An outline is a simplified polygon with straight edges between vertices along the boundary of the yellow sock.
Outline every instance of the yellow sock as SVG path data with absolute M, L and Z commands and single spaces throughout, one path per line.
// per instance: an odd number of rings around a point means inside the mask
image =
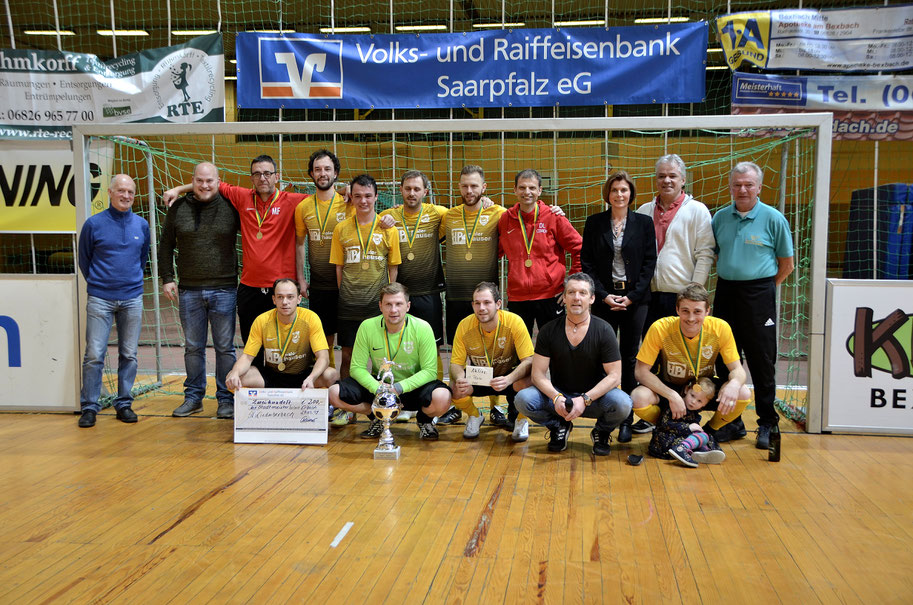
M 655 404 L 650 406 L 642 408 L 635 408 L 633 411 L 637 416 L 644 420 L 653 424 L 658 424 L 661 414 L 661 408 Z
M 444 376 L 443 369 L 443 364 L 440 355 L 438 355 L 437 360 L 437 379 L 443 381 Z
M 474 404 L 471 396 L 461 398 L 452 400 L 453 406 L 464 412 L 469 416 L 476 416 L 480 415 L 479 411 Z
M 711 429 L 716 430 L 721 428 L 736 418 L 741 415 L 751 401 L 750 399 L 745 399 L 743 400 L 737 400 L 735 407 L 729 414 L 722 415 L 719 411 L 715 412 L 709 423 Z

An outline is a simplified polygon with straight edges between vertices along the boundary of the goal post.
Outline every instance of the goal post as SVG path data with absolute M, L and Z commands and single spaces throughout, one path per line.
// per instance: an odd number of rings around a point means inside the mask
M 730 201 L 726 183 L 730 169 L 738 160 L 756 161 L 767 174 L 761 199 L 786 209 L 796 242 L 796 272 L 785 283 L 780 305 L 781 318 L 787 318 L 789 334 L 780 333 L 780 354 L 786 365 L 777 377 L 788 376 L 784 386 L 800 390 L 807 431 L 821 432 L 822 395 L 832 120 L 832 113 L 639 117 L 324 121 L 320 122 L 244 122 L 177 124 L 147 123 L 73 126 L 73 146 L 76 189 L 77 231 L 91 213 L 89 143 L 95 137 L 115 142 L 114 172 L 136 169 L 144 174 L 138 185 L 136 210 L 152 214 L 151 226 L 163 219 L 155 201 L 165 189 L 190 180 L 193 163 L 215 161 L 225 181 L 243 183 L 250 158 L 262 152 L 275 156 L 280 173 L 295 176 L 281 183 L 307 181 L 307 158 L 312 151 L 324 146 L 336 152 L 343 163 L 340 182 L 366 171 L 388 188 L 389 199 L 396 200 L 395 186 L 401 173 L 414 168 L 424 171 L 432 181 L 435 203 L 447 206 L 460 201 L 456 184 L 461 166 L 470 163 L 485 166 L 488 195 L 498 203 L 513 205 L 513 175 L 522 168 L 535 167 L 544 176 L 543 199 L 560 204 L 580 231 L 587 216 L 604 209 L 599 191 L 610 169 L 627 169 L 643 191 L 633 205 L 638 206 L 653 197 L 653 164 L 661 154 L 679 153 L 688 166 L 687 191 L 713 211 Z M 76 305 L 85 306 L 85 282 L 80 275 Z M 159 304 L 157 285 L 147 288 L 155 301 L 146 305 L 150 310 Z M 144 145 L 149 158 L 131 159 L 133 152 Z M 155 311 L 155 321 L 162 323 L 162 313 L 176 315 L 167 308 Z M 162 339 L 159 329 L 155 338 L 159 347 Z M 179 335 L 179 325 L 168 332 Z

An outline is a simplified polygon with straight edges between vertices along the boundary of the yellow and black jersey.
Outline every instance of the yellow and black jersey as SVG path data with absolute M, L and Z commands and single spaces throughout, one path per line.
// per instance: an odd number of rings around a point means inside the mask
M 740 359 L 730 325 L 723 320 L 710 316 L 705 318 L 701 333 L 693 338 L 687 338 L 681 333 L 679 316 L 661 318 L 653 323 L 647 332 L 636 359 L 651 366 L 662 353 L 659 376 L 666 383 L 672 385 L 685 385 L 695 378 L 695 365 L 699 377 L 713 377 L 715 373 L 715 363 L 718 355 L 722 355 L 723 361 L 727 365 Z
M 384 230 L 377 223 L 372 234 L 372 225 L 358 225 L 355 215 L 338 224 L 334 230 L 331 245 L 330 262 L 342 267 L 342 278 L 340 287 L 338 319 L 347 320 L 362 320 L 377 314 L 381 288 L 388 282 L 387 266 L 401 264 L 398 230 L 394 226 Z M 379 216 L 375 221 L 379 224 Z
M 468 365 L 494 368 L 493 376 L 505 376 L 515 369 L 520 360 L 532 356 L 534 351 L 529 332 L 520 316 L 501 309 L 498 313 L 498 324 L 495 330 L 489 333 L 481 329 L 479 321 L 474 314 L 463 319 L 457 327 L 451 355 L 451 362 L 464 367 Z
M 320 201 L 313 195 L 308 196 L 297 205 L 295 212 L 295 226 L 297 238 L 308 237 L 308 261 L 310 269 L 309 287 L 318 290 L 337 290 L 335 267 L 330 261 L 330 251 L 333 232 L 337 224 L 354 215 L 354 205 L 345 203 L 343 196 L 336 193 L 331 201 L 325 202 Z
M 449 210 L 442 220 L 441 231 L 446 247 L 446 291 L 449 300 L 471 301 L 474 288 L 480 281 L 498 282 L 498 221 L 505 208 L 496 204 L 482 211 L 467 211 L 462 204 Z
M 444 276 L 441 262 L 440 227 L 443 217 L 449 210 L 445 207 L 426 203 L 421 206 L 421 211 L 411 214 L 405 212 L 405 206 L 385 210 L 380 216 L 390 215 L 395 219 L 395 226 L 399 231 L 399 237 L 402 262 L 399 268 L 397 280 L 408 288 L 410 294 L 417 296 L 441 292 L 444 288 Z
M 248 339 L 244 347 L 244 353 L 255 358 L 263 348 L 265 364 L 274 371 L 292 375 L 304 374 L 314 364 L 316 352 L 329 349 L 320 319 L 317 314 L 307 309 L 299 307 L 296 311 L 296 319 L 290 324 L 277 323 L 277 311 L 274 309 L 258 316 L 253 322 Z M 279 363 L 284 363 L 283 369 L 279 370 Z

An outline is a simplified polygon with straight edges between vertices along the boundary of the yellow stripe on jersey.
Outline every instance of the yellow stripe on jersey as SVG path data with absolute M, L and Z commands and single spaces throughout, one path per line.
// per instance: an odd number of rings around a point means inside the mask
M 474 288 L 480 281 L 489 281 L 498 282 L 498 221 L 502 213 L 507 210 L 502 206 L 494 205 L 482 211 L 471 245 L 467 245 L 467 230 L 464 224 L 463 204 L 449 210 L 442 221 L 441 230 L 446 246 L 446 283 L 447 295 L 450 300 L 471 301 Z M 476 219 L 476 212 L 467 211 L 465 218 L 470 230 Z M 466 259 L 467 253 L 471 254 L 471 259 Z
M 419 296 L 443 291 L 443 275 L 441 267 L 441 256 L 439 240 L 440 227 L 443 217 L 449 210 L 445 207 L 426 203 L 422 205 L 421 218 L 415 234 L 417 213 L 404 215 L 405 206 L 383 211 L 380 216 L 390 215 L 395 219 L 395 226 L 399 231 L 399 237 L 402 262 L 399 268 L 397 280 L 408 288 L 411 295 Z M 409 245 L 406 228 L 409 234 L 414 234 L 413 246 Z M 405 217 L 406 225 L 404 230 L 403 219 Z M 408 257 L 412 252 L 412 258 Z
M 338 318 L 346 320 L 362 320 L 377 314 L 380 295 L 380 288 L 388 282 L 387 265 L 401 265 L 398 230 L 393 227 L 385 229 L 377 225 L 367 245 L 367 255 L 362 259 L 362 252 L 356 228 L 360 229 L 362 241 L 369 236 L 371 225 L 358 225 L 354 216 L 338 224 L 334 231 L 331 244 L 330 261 L 334 265 L 342 266 L 342 281 L 340 285 L 339 308 Z
M 243 352 L 255 358 L 263 348 L 266 365 L 277 372 L 281 354 L 280 342 L 284 343 L 290 339 L 287 349 L 282 359 L 286 365 L 282 373 L 292 375 L 302 374 L 313 365 L 316 352 L 329 349 L 320 318 L 311 310 L 300 307 L 296 309 L 297 320 L 294 324 L 294 330 L 289 334 L 293 324 L 278 324 L 281 334 L 277 334 L 276 313 L 275 309 L 259 315 L 253 322 L 249 336 Z
M 689 358 L 689 352 L 692 359 L 699 359 L 701 377 L 711 377 L 715 375 L 715 364 L 717 356 L 721 354 L 725 364 L 729 364 L 740 359 L 731 328 L 726 321 L 708 315 L 703 322 L 703 333 L 691 339 L 684 339 L 689 349 L 685 349 L 680 329 L 680 319 L 676 317 L 668 317 L 658 320 L 649 328 L 636 359 L 651 366 L 662 353 L 659 378 L 670 384 L 683 385 L 695 378 Z M 697 350 L 699 342 L 701 350 Z
M 491 358 L 491 365 L 494 369 L 494 376 L 505 376 L 516 368 L 520 360 L 533 356 L 534 350 L 530 336 L 521 317 L 508 311 L 499 310 L 500 334 L 495 342 L 497 330 L 490 333 L 481 332 L 478 319 L 474 314 L 465 318 L 459 323 L 454 340 L 451 357 L 451 362 L 459 365 L 488 366 L 486 351 Z
M 337 224 L 354 215 L 355 210 L 353 204 L 346 204 L 343 197 L 337 193 L 330 202 L 321 202 L 313 195 L 308 196 L 297 205 L 295 212 L 295 225 L 297 238 L 308 237 L 308 259 L 310 270 L 309 288 L 319 290 L 337 290 L 335 267 L 330 261 L 330 248 L 333 232 Z M 320 225 L 326 217 L 326 222 L 321 230 Z

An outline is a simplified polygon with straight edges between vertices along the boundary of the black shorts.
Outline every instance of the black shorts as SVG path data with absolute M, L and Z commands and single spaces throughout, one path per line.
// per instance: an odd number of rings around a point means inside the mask
M 339 319 L 337 323 L 337 344 L 342 347 L 353 347 L 355 342 L 358 329 L 363 321 L 357 320 Z
M 411 305 L 409 313 L 414 316 L 424 320 L 431 325 L 435 338 L 436 344 L 441 345 L 443 336 L 443 304 L 439 292 L 425 295 L 410 296 L 410 301 Z
M 337 319 L 339 290 L 315 290 L 309 289 L 308 308 L 317 314 L 321 320 L 322 325 L 325 335 L 329 336 L 337 333 Z
M 305 379 L 309 376 L 313 369 L 313 365 L 300 374 L 289 374 L 277 371 L 267 366 L 259 369 L 264 381 L 265 388 L 295 388 L 300 389 Z
M 699 411 L 716 411 L 718 407 L 718 397 L 720 389 L 727 381 L 727 379 L 720 378 L 714 375 L 711 379 L 715 386 L 715 391 L 713 399 L 704 407 Z M 663 381 L 663 384 L 679 393 L 682 397 L 684 393 L 684 386 L 673 384 Z M 669 403 L 667 399 L 659 395 L 659 406 L 667 408 L 669 407 Z
M 446 304 L 446 323 L 447 343 L 452 346 L 457 328 L 460 322 L 465 318 L 473 314 L 472 301 L 454 301 L 448 300 Z
M 510 385 L 500 392 L 488 386 L 480 386 L 474 385 L 471 397 L 504 396 L 509 404 L 512 404 L 518 391 L 514 390 L 513 385 Z
M 400 396 L 401 401 L 405 410 L 418 411 L 423 407 L 430 405 L 433 391 L 438 388 L 444 388 L 450 391 L 449 387 L 440 380 L 433 380 L 417 388 Z M 372 402 L 376 394 L 367 390 L 355 379 L 348 377 L 336 382 L 339 386 L 339 398 L 346 403 L 353 405 Z

